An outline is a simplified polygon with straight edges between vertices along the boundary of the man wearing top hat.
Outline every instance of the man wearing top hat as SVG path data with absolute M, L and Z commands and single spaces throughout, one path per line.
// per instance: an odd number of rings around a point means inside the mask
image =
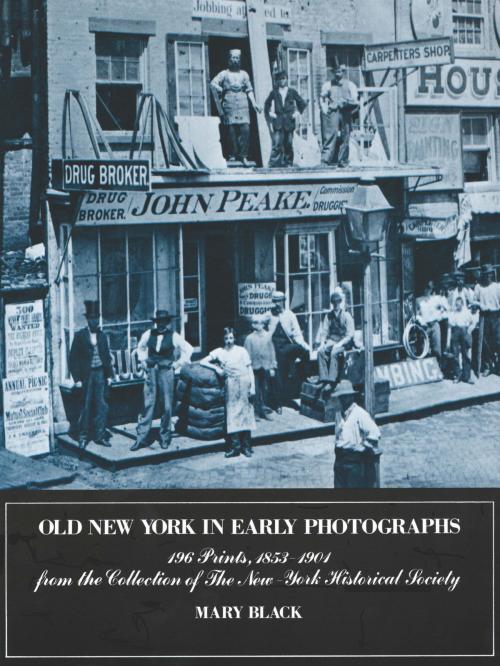
M 479 303 L 481 314 L 481 321 L 479 326 L 483 328 L 482 367 L 478 369 L 483 372 L 483 375 L 488 375 L 494 368 L 498 360 L 498 355 L 500 351 L 500 284 L 494 281 L 495 271 L 491 264 L 485 264 L 481 269 L 481 282 L 476 287 L 474 293 L 474 300 Z
M 240 160 L 244 166 L 249 166 L 248 157 L 250 130 L 250 124 L 249 101 L 257 113 L 263 111 L 256 102 L 250 78 L 247 72 L 241 69 L 241 51 L 237 49 L 229 50 L 228 68 L 218 73 L 211 82 L 211 88 L 221 110 L 224 124 L 228 127 L 231 153 L 228 161 Z
M 335 441 L 334 488 L 366 488 L 378 486 L 376 464 L 381 453 L 378 448 L 378 444 L 381 434 L 378 427 L 368 412 L 355 403 L 356 394 L 350 381 L 341 379 L 331 396 L 335 401 L 336 412 Z
M 264 112 L 271 133 L 272 147 L 269 163 L 269 167 L 292 166 L 294 157 L 293 148 L 293 134 L 295 130 L 297 120 L 306 108 L 307 103 L 294 88 L 289 88 L 287 72 L 282 70 L 276 73 L 275 78 L 276 85 L 267 98 L 264 105 Z
M 173 318 L 167 310 L 158 309 L 153 320 L 155 326 L 145 331 L 141 337 L 137 349 L 137 357 L 146 374 L 144 385 L 144 408 L 139 417 L 137 428 L 136 440 L 130 450 L 135 451 L 148 445 L 148 438 L 151 430 L 157 396 L 159 392 L 162 411 L 160 431 L 160 445 L 164 450 L 171 444 L 171 422 L 174 394 L 174 373 L 183 365 L 189 362 L 193 351 L 192 346 L 170 327 Z
M 286 405 L 296 408 L 287 389 L 292 375 L 292 369 L 297 359 L 304 363 L 309 357 L 310 348 L 304 338 L 295 313 L 285 307 L 286 295 L 280 291 L 275 291 L 272 295 L 273 308 L 265 315 L 268 329 L 271 334 L 277 360 L 278 378 L 278 399 L 279 405 L 276 412 L 281 413 L 282 407 Z
M 107 447 L 111 446 L 106 436 L 106 423 L 108 408 L 105 392 L 107 383 L 111 383 L 114 374 L 111 355 L 107 338 L 99 326 L 100 321 L 99 302 L 89 300 L 84 302 L 87 326 L 76 333 L 71 346 L 69 360 L 69 366 L 70 372 L 77 386 L 83 387 L 83 403 L 78 423 L 79 435 L 79 446 L 83 449 L 87 446 L 91 433 L 96 444 Z
M 323 164 L 344 167 L 348 165 L 349 157 L 349 144 L 352 125 L 353 112 L 359 108 L 358 99 L 358 90 L 355 84 L 347 78 L 347 67 L 343 65 L 337 65 L 334 70 L 333 78 L 322 86 L 320 97 L 322 144 L 322 153 L 321 160 Z

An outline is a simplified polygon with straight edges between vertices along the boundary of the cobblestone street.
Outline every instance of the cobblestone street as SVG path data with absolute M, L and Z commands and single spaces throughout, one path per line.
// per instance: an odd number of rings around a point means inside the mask
M 382 429 L 381 483 L 383 487 L 494 487 L 500 485 L 500 402 L 493 402 L 456 411 L 448 411 L 423 419 L 385 425 Z M 256 447 L 251 460 L 241 456 L 235 459 L 225 460 L 222 453 L 212 453 L 158 464 L 132 468 L 112 473 L 64 455 L 51 455 L 51 461 L 68 469 L 76 469 L 78 476 L 74 482 L 61 488 L 291 488 L 333 487 L 333 437 L 318 438 Z

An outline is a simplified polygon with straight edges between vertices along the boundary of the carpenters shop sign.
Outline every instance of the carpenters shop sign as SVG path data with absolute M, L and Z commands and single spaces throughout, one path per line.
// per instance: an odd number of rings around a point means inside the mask
M 368 45 L 364 49 L 364 71 L 373 71 L 385 69 L 391 69 L 421 67 L 427 65 L 440 65 L 452 63 L 454 59 L 451 37 L 415 41 Z
M 156 190 L 148 193 L 128 192 L 86 192 L 77 216 L 77 224 L 81 226 L 108 225 L 128 223 L 132 224 L 151 223 L 194 223 L 216 221 L 332 216 L 343 215 L 356 187 L 356 183 L 345 183 L 323 184 L 313 184 L 267 185 L 226 187 L 172 188 Z

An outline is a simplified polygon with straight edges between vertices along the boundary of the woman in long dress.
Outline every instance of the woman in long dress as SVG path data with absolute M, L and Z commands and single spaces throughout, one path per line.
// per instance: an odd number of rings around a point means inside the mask
M 199 362 L 204 366 L 213 368 L 221 376 L 225 376 L 226 427 L 228 450 L 225 454 L 226 458 L 235 457 L 242 453 L 247 457 L 252 456 L 251 433 L 256 427 L 253 407 L 249 399 L 255 395 L 255 382 L 250 357 L 244 348 L 235 344 L 235 333 L 233 328 L 225 327 L 224 332 L 224 347 L 217 348 Z

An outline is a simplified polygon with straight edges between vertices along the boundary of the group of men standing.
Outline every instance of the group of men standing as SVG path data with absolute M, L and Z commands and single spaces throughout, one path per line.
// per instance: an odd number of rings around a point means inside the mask
M 230 149 L 229 162 L 241 161 L 244 166 L 252 166 L 248 159 L 250 143 L 250 106 L 258 113 L 264 112 L 272 141 L 272 147 L 268 166 L 273 167 L 288 167 L 293 165 L 294 157 L 293 138 L 298 122 L 308 103 L 295 89 L 289 86 L 287 73 L 283 68 L 274 73 L 274 85 L 265 101 L 263 109 L 257 104 L 250 78 L 247 72 L 241 69 L 241 50 L 232 48 L 229 52 L 227 69 L 221 71 L 211 80 L 211 87 L 219 113 L 228 132 Z M 324 165 L 343 167 L 347 166 L 349 158 L 349 145 L 353 113 L 359 108 L 357 87 L 347 77 L 347 67 L 343 65 L 336 65 L 331 79 L 322 86 L 320 97 L 322 145 L 321 160 Z
M 453 361 L 452 373 L 454 381 L 475 382 L 471 370 L 473 366 L 477 375 L 487 375 L 499 369 L 500 339 L 500 284 L 495 281 L 495 271 L 491 264 L 486 264 L 481 267 L 478 279 L 474 285 L 466 287 L 464 271 L 443 275 L 438 286 L 432 280 L 426 284 L 423 295 L 417 302 L 417 319 L 427 332 L 431 354 L 435 356 L 444 370 L 446 354 L 451 354 Z

